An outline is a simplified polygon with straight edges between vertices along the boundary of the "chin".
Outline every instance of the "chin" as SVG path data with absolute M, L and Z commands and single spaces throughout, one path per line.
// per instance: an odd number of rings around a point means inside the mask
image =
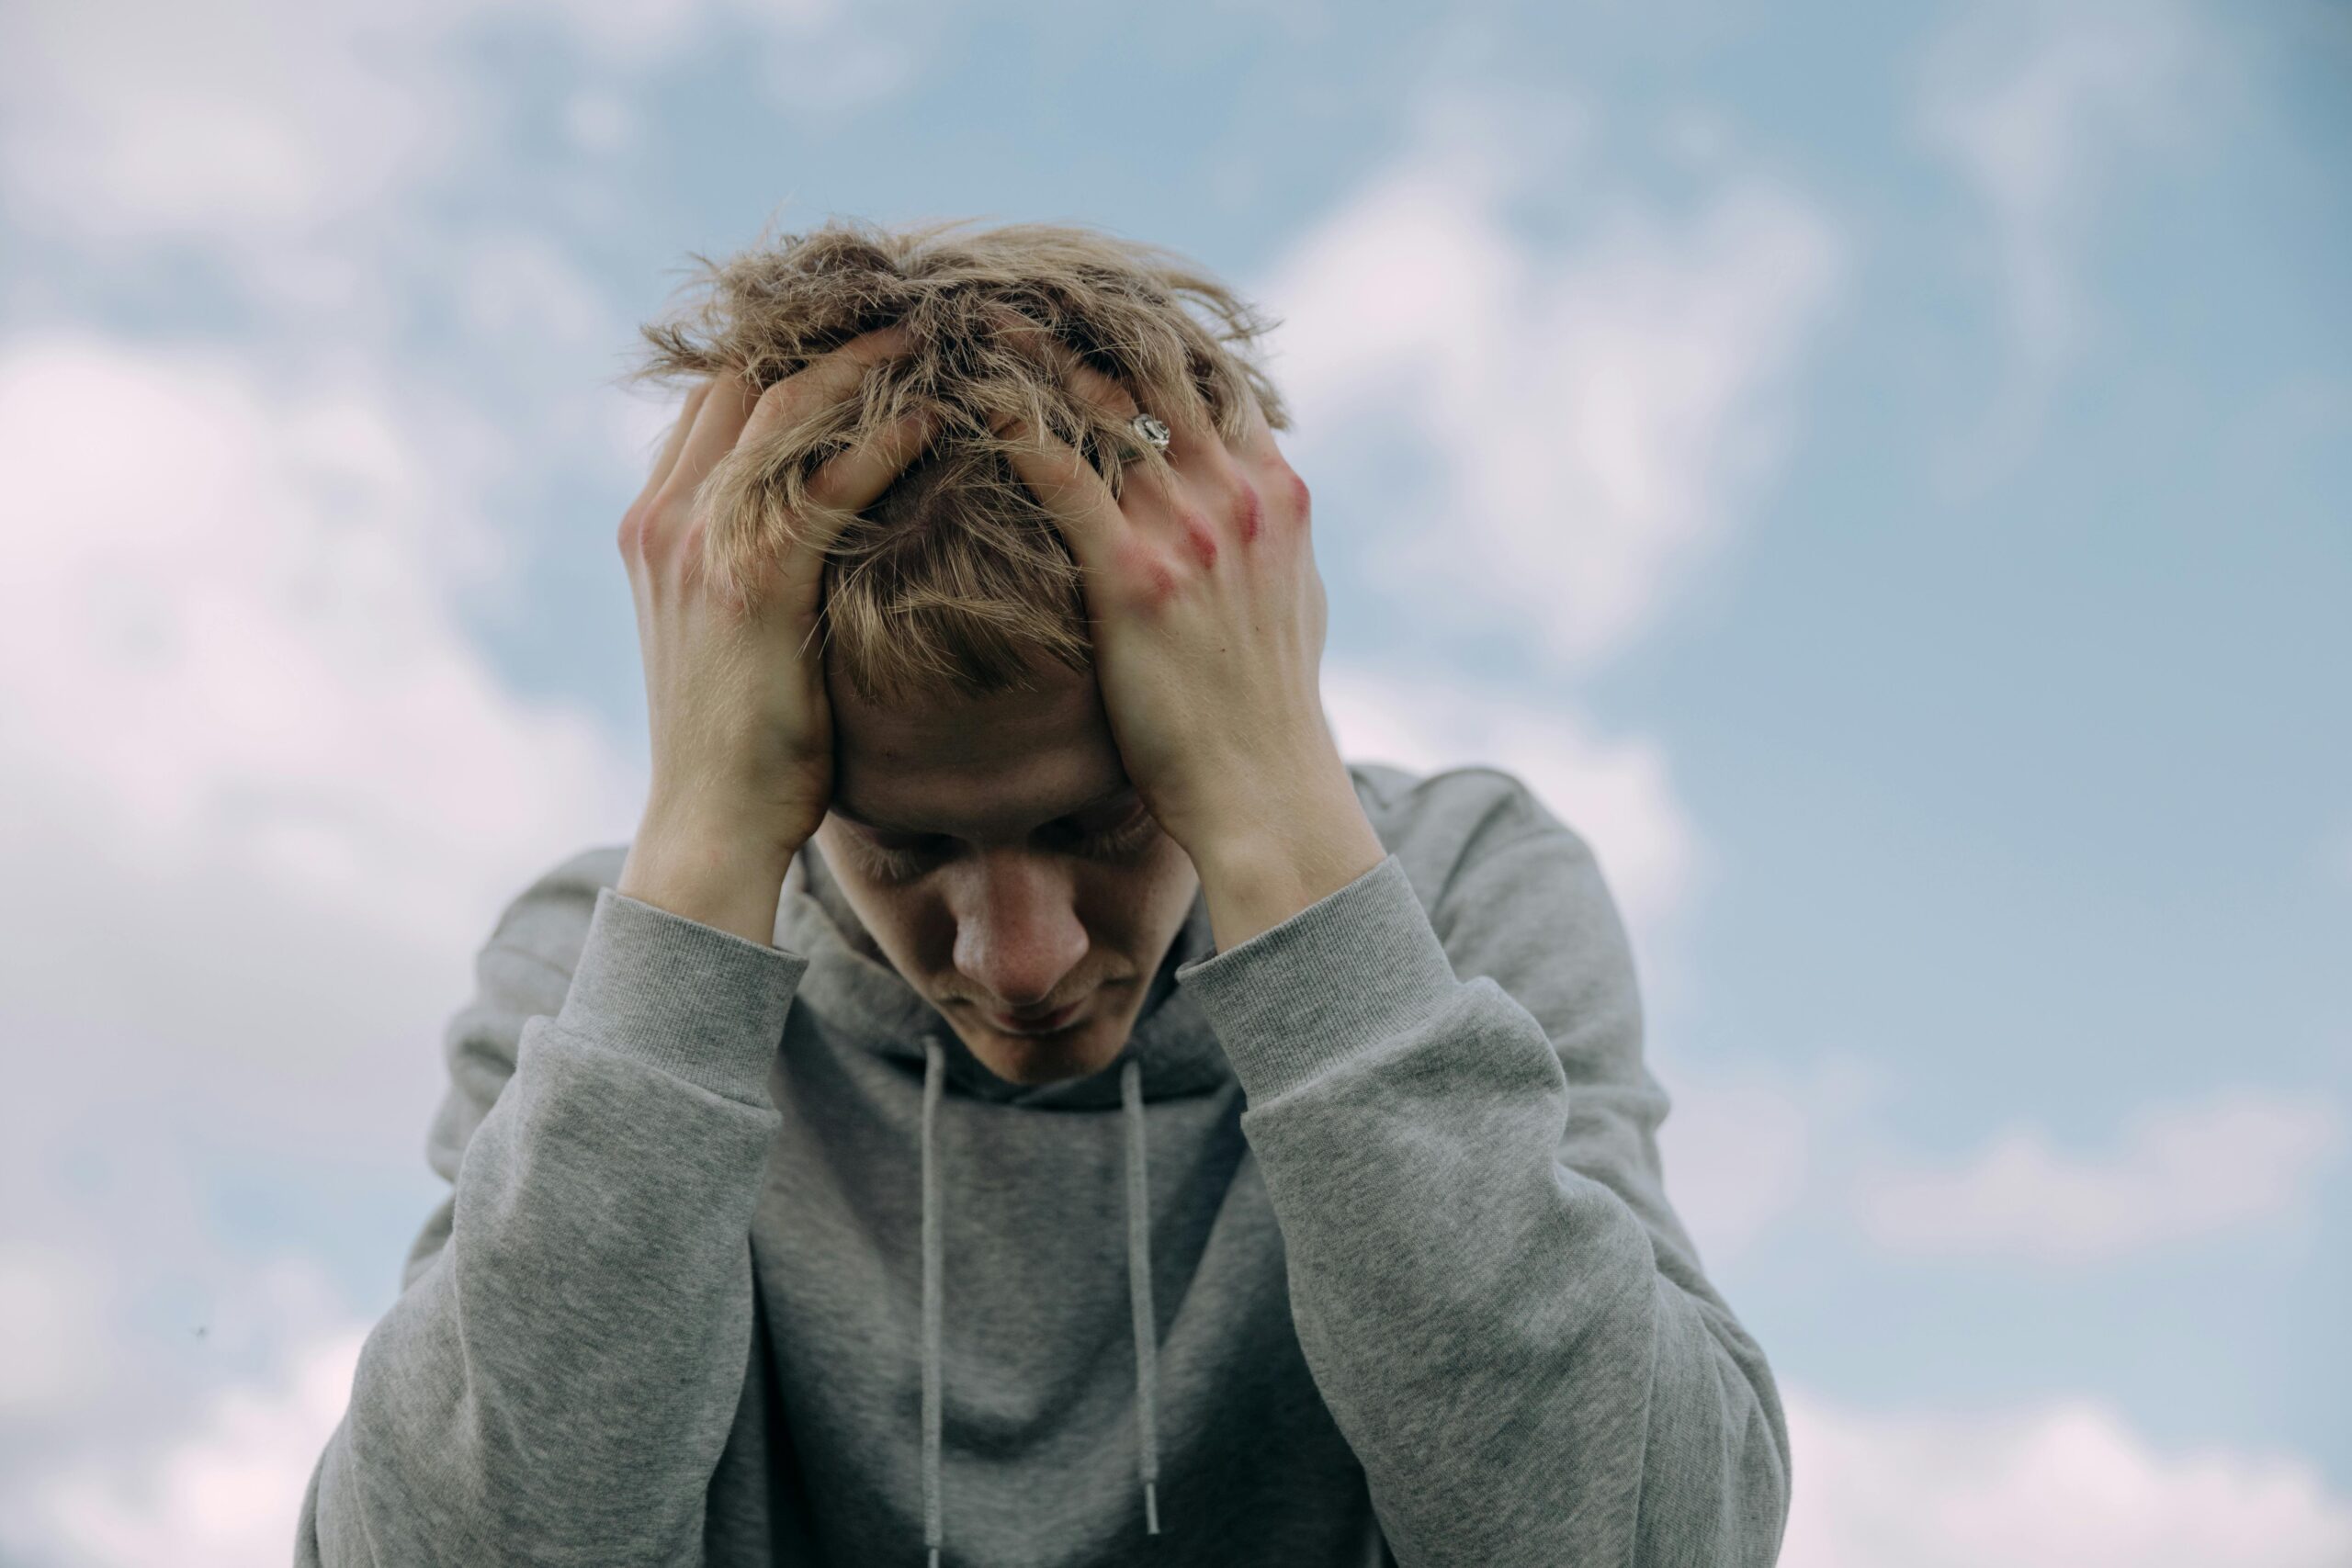
M 1005 1034 L 989 1028 L 983 1019 L 964 1038 L 973 1055 L 999 1077 L 1012 1083 L 1033 1086 L 1088 1076 L 1102 1069 L 1118 1052 L 1118 1043 L 1104 1044 L 1114 1033 L 1104 1027 L 1107 1021 L 1099 1016 L 1063 1035 L 1027 1037 Z

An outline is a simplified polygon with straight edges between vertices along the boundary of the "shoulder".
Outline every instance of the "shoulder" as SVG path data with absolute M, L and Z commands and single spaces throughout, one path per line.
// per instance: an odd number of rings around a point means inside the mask
M 1519 776 L 1497 767 L 1469 764 L 1420 774 L 1386 764 L 1350 763 L 1360 798 L 1383 841 L 1399 862 L 1442 943 L 1462 972 L 1493 973 L 1553 963 L 1562 952 L 1581 954 L 1591 970 L 1632 980 L 1629 935 L 1606 878 L 1587 840 Z
M 1350 764 L 1376 829 L 1405 870 L 1460 978 L 1488 977 L 1540 1021 L 1569 1063 L 1572 1081 L 1589 1081 L 1602 1061 L 1638 1062 L 1643 1008 L 1629 936 L 1606 880 L 1587 840 L 1515 775 L 1495 767 L 1467 766 L 1420 775 L 1385 765 Z
M 498 917 L 483 947 L 520 954 L 553 968 L 568 979 L 584 945 L 601 888 L 616 886 L 629 847 L 624 843 L 589 847 L 577 851 L 541 872 L 508 901 Z
M 1434 907 L 1463 874 L 1497 852 L 1542 840 L 1553 855 L 1590 864 L 1592 857 L 1588 842 L 1520 777 L 1501 768 L 1474 763 L 1421 773 L 1386 763 L 1352 761 L 1346 764 L 1375 832 L 1398 859 L 1425 904 Z

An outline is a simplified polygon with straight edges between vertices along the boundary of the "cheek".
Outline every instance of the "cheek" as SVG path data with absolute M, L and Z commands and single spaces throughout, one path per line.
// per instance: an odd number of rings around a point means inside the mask
M 1148 859 L 1131 892 L 1139 929 L 1148 923 L 1150 929 L 1141 934 L 1163 944 L 1174 936 L 1200 895 L 1201 885 L 1194 864 L 1181 845 L 1162 834 L 1158 852 Z
M 1104 867 L 1087 881 L 1080 895 L 1080 910 L 1095 943 L 1125 958 L 1127 970 L 1157 961 L 1193 905 L 1200 886 L 1190 859 L 1175 842 L 1162 834 L 1127 864 Z M 1106 972 L 1118 973 L 1118 965 L 1104 964 Z
M 897 884 L 875 871 L 845 832 L 837 842 L 825 843 L 825 863 L 827 871 L 869 933 L 896 950 L 919 952 L 935 900 L 921 887 Z

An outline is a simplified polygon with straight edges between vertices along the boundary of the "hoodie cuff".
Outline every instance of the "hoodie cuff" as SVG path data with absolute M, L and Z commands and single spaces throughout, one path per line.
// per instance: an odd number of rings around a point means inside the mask
M 1359 878 L 1234 948 L 1179 966 L 1174 974 L 1181 989 L 1198 998 L 1251 1102 L 1270 1099 L 1414 1031 L 1451 1003 L 1461 984 L 1402 865 L 1393 852 Z
M 573 1037 L 665 1071 L 723 1097 L 752 1104 L 768 1103 L 767 1083 L 788 1010 L 809 958 L 704 924 L 603 886 L 567 994 L 554 1023 Z

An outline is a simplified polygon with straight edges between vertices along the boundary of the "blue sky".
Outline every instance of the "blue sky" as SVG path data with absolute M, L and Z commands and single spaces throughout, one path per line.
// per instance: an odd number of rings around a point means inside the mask
M 1665 1084 L 1668 1187 L 1781 1377 L 1796 1434 L 1790 1564 L 2329 1564 L 2352 1561 L 2352 1382 L 2336 1320 L 2352 1288 L 2352 15 L 2329 5 L 1242 6 L 443 0 L 383 15 L 247 0 L 187 10 L 32 1 L 0 14 L 0 453 L 14 479 L 0 632 L 0 1562 L 200 1565 L 277 1559 L 301 1484 L 438 1183 L 422 1161 L 441 1031 L 494 912 L 539 867 L 633 829 L 646 759 L 634 623 L 611 537 L 668 410 L 613 380 L 688 261 L 834 216 L 1077 220 L 1186 251 L 1283 319 L 1272 367 L 1299 414 L 1284 447 L 1313 484 L 1330 618 L 1326 698 L 1348 754 L 1414 767 L 1506 766 L 1592 838 L 1633 923 Z

